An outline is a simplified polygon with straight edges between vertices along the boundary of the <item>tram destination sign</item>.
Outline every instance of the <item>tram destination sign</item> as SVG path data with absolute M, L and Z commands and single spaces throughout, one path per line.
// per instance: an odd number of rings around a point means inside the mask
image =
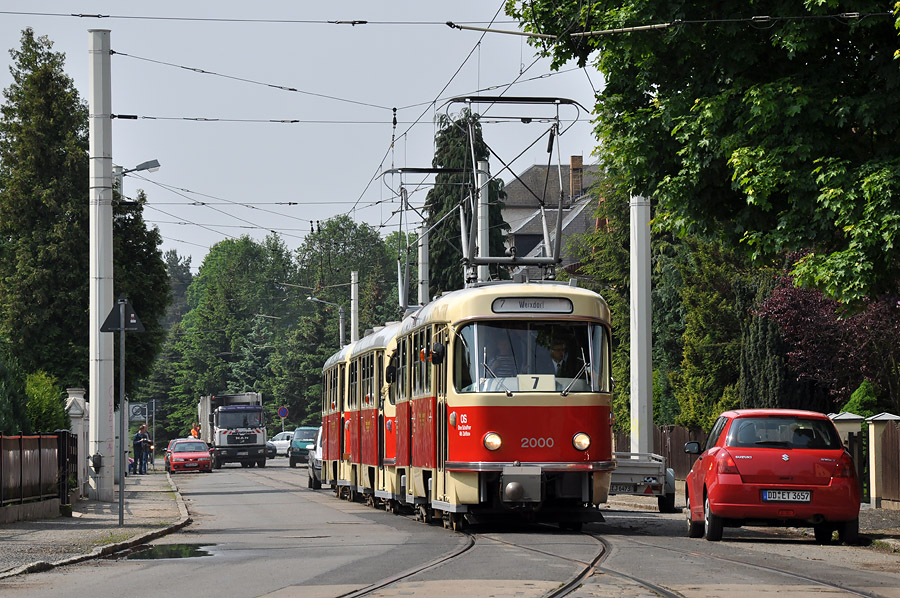
M 566 298 L 542 297 L 505 297 L 495 299 L 492 304 L 492 311 L 495 313 L 538 313 L 569 314 L 573 312 L 573 305 L 570 299 Z

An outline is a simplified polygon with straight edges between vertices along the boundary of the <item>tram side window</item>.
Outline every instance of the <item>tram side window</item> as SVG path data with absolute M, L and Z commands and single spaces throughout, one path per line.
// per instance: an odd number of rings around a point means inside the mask
M 372 406 L 374 394 L 374 372 L 373 363 L 374 355 L 370 354 L 363 358 L 362 363 L 362 395 L 364 402 L 364 406 L 368 407 Z
M 398 380 L 399 400 L 407 400 L 409 396 L 409 389 L 407 385 L 408 375 L 408 367 L 407 369 L 409 351 L 408 350 L 408 338 L 403 338 L 398 344 L 399 361 Z
M 349 375 L 348 409 L 356 409 L 358 406 L 358 360 L 353 360 L 349 366 Z
M 376 407 L 381 403 L 382 378 L 384 369 L 384 356 L 380 351 L 375 359 L 374 371 L 373 372 L 374 396 L 376 399 Z

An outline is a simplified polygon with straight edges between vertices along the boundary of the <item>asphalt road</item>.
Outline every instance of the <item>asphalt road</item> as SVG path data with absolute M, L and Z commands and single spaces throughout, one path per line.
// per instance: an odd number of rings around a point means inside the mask
M 789 592 L 793 598 L 811 595 L 900 596 L 900 554 L 881 553 L 862 546 L 817 546 L 814 541 L 783 530 L 759 529 L 726 530 L 725 541 L 716 543 L 685 537 L 683 515 L 605 508 L 606 523 L 586 525 L 584 534 L 565 532 L 551 526 L 474 527 L 462 534 L 337 499 L 329 490 L 313 491 L 306 488 L 306 468 L 290 469 L 285 458 L 278 458 L 263 469 L 228 466 L 211 474 L 183 474 L 175 478 L 195 522 L 190 527 L 152 543 L 168 559 L 118 558 L 94 561 L 12 579 L 0 592 L 25 598 L 55 595 L 108 597 L 151 596 L 302 596 L 306 598 L 362 596 L 372 581 L 392 582 L 365 595 L 378 596 L 544 597 L 585 571 L 586 577 L 574 585 L 572 596 L 754 596 L 770 592 Z M 200 547 L 206 556 L 183 556 Z

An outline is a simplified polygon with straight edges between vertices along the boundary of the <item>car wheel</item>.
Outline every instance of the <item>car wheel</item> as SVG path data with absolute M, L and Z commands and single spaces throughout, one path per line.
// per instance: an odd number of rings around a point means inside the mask
M 670 494 L 661 495 L 657 497 L 658 501 L 658 509 L 660 513 L 676 513 L 675 502 L 675 493 L 668 493 Z
M 241 462 L 241 467 L 244 468 L 248 468 L 252 465 L 248 462 Z
M 686 517 L 688 538 L 699 538 L 703 536 L 704 532 L 704 522 L 694 522 L 692 519 L 690 500 L 689 496 L 686 496 Z
M 289 464 L 291 468 L 296 468 L 296 461 L 292 458 L 290 458 Z
M 849 544 L 855 544 L 858 540 L 859 522 L 858 518 L 853 520 L 841 523 L 838 528 L 839 539 L 842 543 Z
M 312 488 L 316 490 L 320 489 L 322 488 L 322 484 L 320 479 L 319 479 L 314 476 L 312 476 Z
M 261 459 L 256 463 L 259 468 L 264 468 L 266 465 L 266 461 L 265 459 Z
M 307 487 L 311 489 L 315 487 L 314 486 L 313 481 L 314 483 L 313 477 L 311 471 L 308 475 L 308 483 Z
M 704 504 L 704 528 L 706 539 L 709 541 L 721 541 L 723 534 L 723 523 L 722 519 L 711 512 L 708 497 L 706 497 Z
M 829 523 L 822 523 L 814 526 L 814 533 L 817 544 L 830 544 L 832 540 L 834 529 L 835 529 L 833 525 Z

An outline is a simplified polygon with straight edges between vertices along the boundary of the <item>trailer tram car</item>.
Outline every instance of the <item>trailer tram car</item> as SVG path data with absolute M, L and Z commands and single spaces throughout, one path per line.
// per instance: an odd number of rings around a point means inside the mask
M 599 295 L 571 284 L 544 282 L 540 283 L 486 283 L 447 294 L 331 357 L 326 364 L 323 407 L 327 447 L 341 443 L 346 449 L 339 462 L 335 451 L 325 453 L 330 475 L 322 477 L 349 499 L 361 493 L 393 510 L 413 508 L 425 522 L 440 517 L 448 527 L 458 529 L 465 523 L 512 515 L 530 520 L 558 522 L 561 526 L 576 529 L 584 522 L 603 519 L 592 504 L 606 503 L 613 464 L 610 426 L 611 390 L 609 308 Z

